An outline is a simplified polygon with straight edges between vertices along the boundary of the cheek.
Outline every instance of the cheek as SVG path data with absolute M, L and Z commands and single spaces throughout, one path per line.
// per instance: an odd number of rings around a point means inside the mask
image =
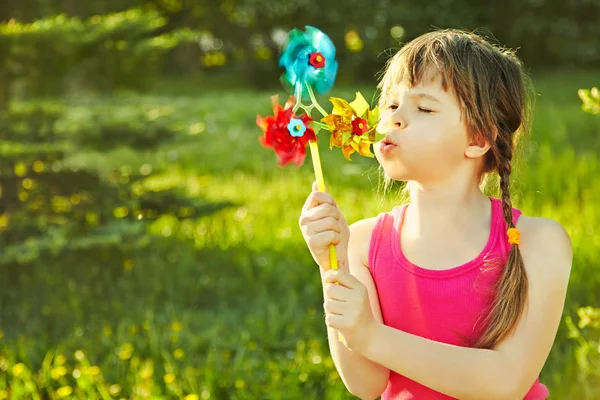
M 448 171 L 454 169 L 458 164 L 464 160 L 464 141 L 461 136 L 461 132 L 453 129 L 446 129 L 436 126 L 429 126 L 424 130 L 414 131 L 405 135 L 399 140 L 398 157 L 398 163 L 404 166 L 408 172 L 413 172 L 419 175 L 437 175 L 444 171 Z
M 409 180 L 439 176 L 456 168 L 464 159 L 464 151 L 466 143 L 466 134 L 463 128 L 455 123 L 440 119 L 435 121 L 424 121 L 420 123 L 414 123 L 406 130 L 396 136 L 399 145 L 395 152 L 394 157 L 382 156 L 379 150 L 379 143 L 374 145 L 375 156 L 389 176 L 397 180 Z M 382 124 L 386 122 L 382 117 Z
M 466 134 L 461 126 L 443 121 L 444 120 L 438 120 L 419 129 L 417 135 L 406 137 L 411 140 L 412 149 L 422 155 L 429 162 L 435 163 L 455 161 L 461 161 L 464 157 L 464 150 L 466 142 Z

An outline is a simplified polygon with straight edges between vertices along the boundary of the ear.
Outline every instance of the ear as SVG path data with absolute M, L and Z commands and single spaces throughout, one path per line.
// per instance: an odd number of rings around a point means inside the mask
M 465 149 L 464 153 L 467 158 L 477 158 L 482 157 L 490 150 L 491 146 L 487 140 L 481 135 L 474 135 L 473 139 L 471 140 L 469 144 Z

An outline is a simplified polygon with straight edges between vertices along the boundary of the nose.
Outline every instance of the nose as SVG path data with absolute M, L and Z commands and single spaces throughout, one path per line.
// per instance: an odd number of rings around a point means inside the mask
M 400 107 L 399 107 L 394 110 L 393 111 L 391 115 L 390 121 L 394 128 L 398 129 L 403 128 L 404 128 L 406 124 L 401 114 Z
M 397 109 L 392 112 L 388 114 L 380 120 L 377 130 L 381 133 L 386 133 L 392 128 L 397 129 L 401 129 L 405 128 L 406 124 L 405 120 L 403 118 L 399 109 Z

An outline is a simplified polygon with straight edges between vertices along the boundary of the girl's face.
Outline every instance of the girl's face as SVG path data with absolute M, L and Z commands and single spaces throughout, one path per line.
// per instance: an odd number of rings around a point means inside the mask
M 386 174 L 393 179 L 403 181 L 414 180 L 422 183 L 441 180 L 453 175 L 457 169 L 465 167 L 465 151 L 468 146 L 468 137 L 465 125 L 461 119 L 461 110 L 459 102 L 452 91 L 443 91 L 441 77 L 437 74 L 426 73 L 418 84 L 411 88 L 404 84 L 399 84 L 392 88 L 384 102 L 378 129 L 388 137 L 374 145 L 375 154 Z M 384 146 L 385 141 L 392 141 L 397 146 Z

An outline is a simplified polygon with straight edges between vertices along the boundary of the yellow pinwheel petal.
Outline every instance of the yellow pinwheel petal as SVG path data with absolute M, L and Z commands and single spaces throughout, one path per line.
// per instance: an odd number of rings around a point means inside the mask
M 332 114 L 330 114 L 323 118 L 322 118 L 320 122 L 326 123 L 329 129 L 331 130 L 335 128 L 335 123 L 336 115 Z
M 344 145 L 347 146 L 352 139 L 352 133 L 350 131 L 346 131 L 341 134 L 343 146 Z
M 329 130 L 334 131 L 332 130 L 337 130 L 346 131 L 351 130 L 351 123 L 348 119 L 343 116 L 333 114 L 329 114 L 329 115 L 321 119 L 321 122 L 325 122 L 328 126 Z
M 370 110 L 368 118 L 368 124 L 374 126 L 378 123 L 380 117 L 379 113 L 379 109 L 377 105 L 373 110 Z
M 333 106 L 333 109 L 332 114 L 335 114 L 347 117 L 347 118 L 351 119 L 352 117 L 353 110 L 349 103 L 345 100 L 340 98 L 338 98 L 333 97 L 329 99 Z
M 370 150 L 370 144 L 366 142 L 363 142 L 359 144 L 359 148 L 358 152 L 360 155 L 372 158 L 374 157 L 374 155 Z
M 356 115 L 362 118 L 364 115 L 369 109 L 369 105 L 364 98 L 360 92 L 356 92 L 356 97 L 354 101 L 349 104 L 350 106 L 354 111 Z
M 356 151 L 351 147 L 353 146 L 343 146 L 342 149 L 342 151 L 344 155 L 347 160 L 351 161 L 350 155 Z
M 376 132 L 376 127 L 379 120 L 379 112 L 377 106 L 372 110 L 369 109 L 369 105 L 360 92 L 356 92 L 356 97 L 353 102 L 349 103 L 344 99 L 333 97 L 330 98 L 333 108 L 332 113 L 322 119 L 321 122 L 326 123 L 331 132 L 330 143 L 330 149 L 334 147 L 340 147 L 346 159 L 350 160 L 350 155 L 356 152 L 367 157 L 373 158 L 374 154 L 370 151 L 370 145 L 374 143 L 381 135 Z M 353 134 L 352 120 L 357 117 L 365 119 L 369 125 L 369 129 L 361 135 Z
M 330 150 L 333 146 L 337 147 L 341 147 L 342 145 L 342 136 L 340 132 L 336 130 L 334 130 L 331 135 L 330 138 Z

